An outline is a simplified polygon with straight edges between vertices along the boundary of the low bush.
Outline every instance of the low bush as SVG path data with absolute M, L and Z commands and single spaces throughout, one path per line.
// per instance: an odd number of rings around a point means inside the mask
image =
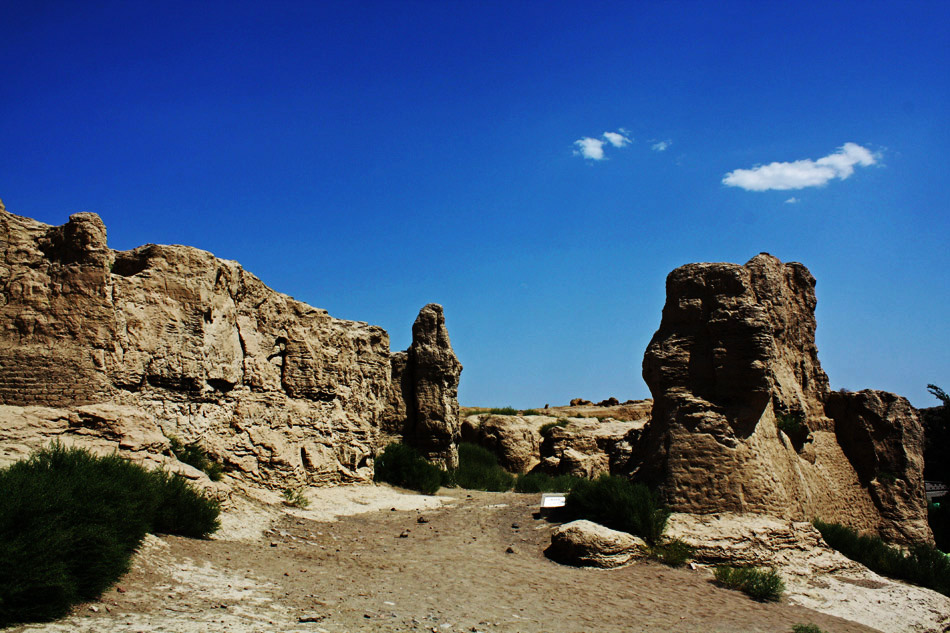
M 661 505 L 655 494 L 642 484 L 634 484 L 622 477 L 607 475 L 603 475 L 595 480 L 580 480 L 573 488 L 567 498 L 564 514 L 574 519 L 587 519 L 614 529 L 625 531 L 639 536 L 649 543 L 654 545 L 658 543 L 669 516 L 669 511 Z
M 583 478 L 570 475 L 551 475 L 541 472 L 531 472 L 524 474 L 518 475 L 515 485 L 515 491 L 522 493 L 567 492 L 573 489 Z
M 424 494 L 435 494 L 443 483 L 443 471 L 420 456 L 414 448 L 405 444 L 393 443 L 388 445 L 380 455 L 376 458 L 374 480 L 388 483 L 393 485 L 418 491 Z
M 514 476 L 503 469 L 498 463 L 497 457 L 490 451 L 480 446 L 469 443 L 462 443 L 458 445 L 459 467 L 448 474 L 448 482 L 461 488 L 499 492 L 510 490 L 514 484 L 515 480 Z
M 569 420 L 565 418 L 558 418 L 556 422 L 549 422 L 544 424 L 539 428 L 539 432 L 542 437 L 546 438 L 550 436 L 551 432 L 554 428 L 561 428 L 565 427 L 569 424 Z
M 285 488 L 283 492 L 284 502 L 287 505 L 303 509 L 309 506 L 310 504 L 309 500 L 305 496 L 302 488 Z
M 490 413 L 494 415 L 510 415 L 508 416 L 518 415 L 518 411 L 510 406 L 499 408 L 491 408 Z
M 866 566 L 874 572 L 929 588 L 946 595 L 950 595 L 950 557 L 935 547 L 921 544 L 913 545 L 907 551 L 888 545 L 878 535 L 863 535 L 852 529 L 838 524 L 826 523 L 816 519 L 813 523 L 829 546 L 839 551 L 846 556 Z
M 717 582 L 726 587 L 742 591 L 754 599 L 760 601 L 779 601 L 784 590 L 784 582 L 774 569 L 762 570 L 746 567 L 718 566 L 714 570 L 714 576 Z
M 812 624 L 799 624 L 801 623 L 793 625 L 792 629 L 793 633 L 827 633 L 816 625 Z
M 542 415 L 540 412 L 534 409 L 529 409 L 521 412 L 522 417 L 523 416 L 537 416 Z
M 68 449 L 56 444 L 0 471 L 0 627 L 20 622 L 52 620 L 65 614 L 73 603 L 95 598 L 127 571 L 132 553 L 148 531 L 203 537 L 217 529 L 218 504 L 197 491 L 179 476 L 160 471 L 151 472 L 116 455 L 99 457 L 81 449 Z
M 224 469 L 222 464 L 210 457 L 206 451 L 196 441 L 188 444 L 183 444 L 179 438 L 172 436 L 169 438 L 172 452 L 178 460 L 194 467 L 206 473 L 212 481 L 220 481 L 223 475 Z
M 673 539 L 651 547 L 650 554 L 652 558 L 672 567 L 678 567 L 682 566 L 692 558 L 694 554 L 694 548 L 686 543 L 679 539 Z
M 776 413 L 776 422 L 778 429 L 786 434 L 791 441 L 796 450 L 801 450 L 810 432 L 805 422 L 804 414 L 798 413 Z

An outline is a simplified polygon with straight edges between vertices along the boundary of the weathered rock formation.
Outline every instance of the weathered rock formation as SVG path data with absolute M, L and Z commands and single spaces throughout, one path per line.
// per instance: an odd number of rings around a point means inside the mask
M 537 470 L 552 474 L 564 474 L 592 478 L 605 474 L 620 473 L 630 460 L 632 445 L 646 421 L 587 418 L 557 418 L 549 416 L 529 416 L 477 414 L 467 416 L 462 422 L 461 441 L 477 444 L 491 451 L 498 457 L 500 465 L 511 472 L 522 473 Z
M 672 509 L 685 512 L 753 512 L 800 520 L 819 517 L 865 530 L 873 530 L 899 541 L 930 541 L 923 487 L 916 488 L 921 476 L 919 425 L 911 409 L 884 395 L 829 401 L 830 419 L 824 407 L 829 396 L 828 381 L 818 361 L 815 339 L 815 280 L 803 264 L 785 264 L 764 253 L 742 266 L 730 264 L 691 264 L 674 270 L 667 279 L 667 298 L 660 327 L 649 344 L 643 363 L 643 376 L 654 397 L 653 419 L 646 429 L 631 470 L 636 478 L 657 484 Z M 779 425 L 802 422 L 804 443 L 797 445 Z M 884 472 L 870 472 L 885 463 L 891 483 L 871 483 Z
M 600 420 L 595 418 L 571 418 L 566 426 L 553 427 L 549 430 L 540 447 L 542 470 L 554 474 L 563 474 L 589 478 L 595 478 L 603 474 L 619 474 L 629 461 L 634 447 L 639 440 L 645 421 L 622 421 L 611 419 Z
M 832 392 L 828 394 L 825 407 L 827 413 L 834 421 L 837 440 L 857 474 L 860 482 L 870 494 L 883 519 L 880 528 L 882 537 L 896 541 L 920 540 L 920 536 L 929 532 L 925 505 L 921 508 L 920 492 L 924 490 L 923 430 L 915 410 L 905 398 L 884 391 L 864 390 L 857 392 Z
M 648 547 L 643 540 L 628 533 L 611 529 L 587 520 L 576 520 L 558 527 L 552 534 L 552 543 L 544 553 L 551 559 L 564 564 L 604 568 L 613 568 L 628 564 L 639 558 L 644 557 Z
M 523 473 L 530 471 L 540 463 L 542 436 L 539 429 L 544 425 L 556 422 L 556 418 L 545 416 L 516 416 L 484 414 L 466 416 L 461 425 L 461 441 L 476 444 L 489 450 L 497 456 L 501 466 L 510 472 Z
M 460 434 L 459 409 L 457 399 L 457 392 L 462 366 L 453 352 L 447 330 L 442 306 L 428 303 L 420 312 L 412 328 L 412 343 L 406 351 L 393 354 L 391 358 L 391 384 L 388 405 L 382 417 L 382 427 L 392 437 L 400 437 L 407 443 L 416 447 L 427 459 L 445 468 L 458 467 L 457 445 Z
M 116 419 L 153 421 L 164 437 L 177 436 L 184 442 L 198 441 L 231 472 L 250 482 L 270 486 L 298 484 L 320 485 L 370 480 L 382 412 L 390 407 L 391 373 L 388 335 L 381 327 L 340 319 L 272 290 L 237 264 L 191 247 L 148 245 L 129 251 L 112 251 L 107 247 L 105 226 L 95 213 L 75 213 L 64 226 L 54 227 L 8 213 L 0 204 L 0 406 L 0 418 L 35 414 L 30 405 L 57 408 L 61 413 L 45 415 L 68 421 L 88 419 L 83 406 L 108 404 Z M 412 405 L 425 412 L 416 432 L 420 437 L 452 413 L 459 370 L 438 356 L 442 339 L 448 344 L 443 321 L 425 330 L 441 311 L 427 305 L 413 329 L 421 329 L 409 357 L 419 370 L 408 388 L 417 395 Z M 18 451 L 4 440 L 0 451 L 13 455 Z M 455 384 L 441 391 L 432 385 Z

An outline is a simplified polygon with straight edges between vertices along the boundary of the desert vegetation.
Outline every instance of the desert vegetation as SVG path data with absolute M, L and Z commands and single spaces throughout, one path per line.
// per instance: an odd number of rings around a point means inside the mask
M 64 615 L 72 604 L 95 597 L 113 584 L 129 567 L 131 556 L 147 533 L 166 533 L 198 538 L 206 537 L 218 528 L 219 504 L 194 488 L 182 477 L 162 471 L 150 471 L 116 455 L 98 457 L 84 450 L 54 445 L 0 471 L 0 601 L 0 626 L 22 622 L 50 620 Z
M 573 519 L 587 519 L 611 528 L 631 533 L 642 538 L 651 545 L 658 545 L 670 513 L 659 501 L 656 495 L 645 484 L 635 484 L 622 477 L 607 475 L 603 475 L 595 480 L 582 480 L 574 486 L 567 498 L 565 509 L 565 514 Z
M 776 413 L 776 424 L 779 430 L 784 433 L 791 441 L 796 450 L 800 451 L 804 444 L 809 434 L 809 430 L 805 423 L 803 413 Z
M 169 439 L 171 446 L 171 451 L 178 460 L 182 462 L 190 465 L 206 473 L 212 481 L 220 481 L 224 472 L 224 468 L 222 464 L 214 459 L 196 442 L 184 444 L 178 437 L 172 436 Z
M 417 491 L 426 494 L 434 494 L 442 486 L 444 475 L 442 470 L 427 461 L 412 447 L 402 443 L 393 443 L 388 445 L 376 459 L 374 480 Z
M 570 475 L 551 475 L 547 473 L 537 471 L 518 475 L 515 484 L 515 491 L 523 493 L 564 492 L 569 492 L 580 482 L 586 479 Z
M 714 570 L 714 576 L 717 582 L 726 587 L 739 590 L 756 600 L 764 602 L 779 601 L 784 590 L 784 583 L 778 573 L 773 569 L 762 570 L 757 568 L 728 566 L 717 566 Z
M 447 485 L 457 486 L 463 488 L 499 492 L 510 490 L 514 486 L 515 477 L 503 469 L 498 463 L 497 457 L 490 451 L 478 445 L 467 443 L 462 443 L 458 445 L 459 459 L 459 467 L 448 472 L 444 479 Z
M 829 546 L 877 573 L 932 589 L 946 595 L 950 595 L 950 557 L 935 547 L 921 544 L 913 545 L 906 551 L 887 544 L 878 535 L 863 535 L 852 529 L 842 525 L 824 522 L 816 519 L 813 523 Z
M 303 488 L 285 488 L 282 494 L 284 503 L 289 506 L 300 508 L 305 508 L 311 504 L 304 494 Z
M 554 428 L 561 428 L 565 427 L 569 424 L 569 420 L 566 418 L 559 418 L 554 422 L 544 423 L 539 429 L 540 435 L 545 438 L 549 437 Z

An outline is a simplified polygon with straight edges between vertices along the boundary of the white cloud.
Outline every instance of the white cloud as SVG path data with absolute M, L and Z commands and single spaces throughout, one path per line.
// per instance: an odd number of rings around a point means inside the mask
M 633 141 L 625 135 L 626 131 L 621 127 L 618 132 L 604 132 L 602 136 L 613 146 L 619 148 L 628 145 Z
M 661 151 L 659 152 L 665 151 L 672 145 L 672 141 L 668 139 L 661 141 L 656 142 L 650 147 L 654 151 Z
M 605 160 L 603 148 L 605 142 L 599 139 L 589 137 L 585 137 L 574 142 L 574 145 L 578 147 L 574 152 L 575 155 L 580 155 L 587 159 L 596 160 Z
M 796 204 L 800 202 L 799 198 L 793 197 L 792 197 L 784 201 L 787 204 Z
M 573 143 L 578 148 L 573 151 L 574 155 L 582 156 L 587 159 L 599 161 L 607 159 L 604 153 L 605 144 L 617 148 L 622 148 L 632 143 L 630 136 L 629 131 L 623 128 L 618 128 L 617 132 L 604 132 L 600 138 L 584 137 Z
M 845 179 L 853 174 L 855 165 L 868 166 L 874 164 L 878 158 L 867 149 L 854 143 L 847 142 L 834 153 L 816 160 L 806 159 L 789 162 L 776 162 L 747 169 L 738 169 L 726 174 L 722 181 L 725 185 L 738 187 L 750 191 L 781 190 L 791 190 L 824 185 L 833 178 Z

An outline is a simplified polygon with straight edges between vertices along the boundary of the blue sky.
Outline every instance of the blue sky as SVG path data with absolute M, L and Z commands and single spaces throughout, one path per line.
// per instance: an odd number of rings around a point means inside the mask
M 879 388 L 907 395 L 916 406 L 935 406 L 926 383 L 950 387 L 947 152 L 950 148 L 950 3 L 944 2 L 195 2 L 0 2 L 0 196 L 10 211 L 60 225 L 75 211 L 95 211 L 105 219 L 112 248 L 127 249 L 147 242 L 188 244 L 240 262 L 270 286 L 344 318 L 378 323 L 389 331 L 393 349 L 405 349 L 417 310 L 427 302 L 443 303 L 453 345 L 464 366 L 459 399 L 465 405 L 532 407 L 584 399 L 649 397 L 641 376 L 642 353 L 659 323 L 666 275 L 678 265 L 700 261 L 745 262 L 760 251 L 807 265 L 818 280 L 818 355 L 835 388 Z

